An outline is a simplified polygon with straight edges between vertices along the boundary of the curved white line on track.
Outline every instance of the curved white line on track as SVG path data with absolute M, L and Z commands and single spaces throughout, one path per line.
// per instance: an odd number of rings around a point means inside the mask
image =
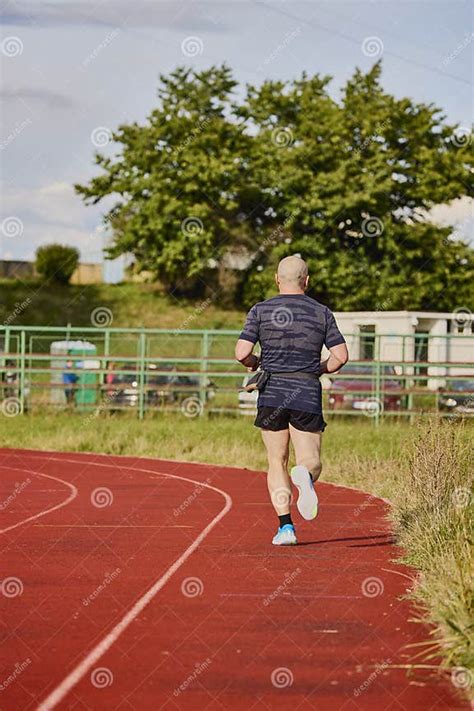
M 28 522 L 35 520 L 45 515 L 63 507 L 70 503 L 74 499 L 75 499 L 78 493 L 78 489 L 72 484 L 54 476 L 28 469 L 23 469 L 6 465 L 0 465 L 0 468 L 41 476 L 54 480 L 61 483 L 70 488 L 72 492 L 68 498 L 62 502 L 54 506 L 40 512 L 12 525 L 0 530 L 0 533 L 4 533 L 23 525 Z
M 130 464 L 130 470 L 136 472 L 149 473 L 191 483 L 215 491 L 224 497 L 225 507 L 219 512 L 190 545 L 152 586 L 130 609 L 112 629 L 62 681 L 37 708 L 37 711 L 51 711 L 70 692 L 91 668 L 112 646 L 126 629 L 143 610 L 198 547 L 210 532 L 232 507 L 232 499 L 226 492 L 206 483 L 197 481 L 186 477 L 165 473 L 150 469 L 135 468 Z M 48 461 L 57 461 L 116 468 L 116 465 L 89 461 L 60 458 L 48 457 Z

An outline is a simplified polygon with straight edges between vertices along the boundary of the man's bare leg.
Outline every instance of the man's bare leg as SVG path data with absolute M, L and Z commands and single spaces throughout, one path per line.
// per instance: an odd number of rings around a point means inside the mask
M 291 480 L 298 489 L 299 493 L 297 503 L 297 507 L 302 517 L 308 520 L 312 520 L 317 516 L 318 510 L 318 499 L 314 487 L 314 483 L 318 478 L 321 472 L 322 467 L 320 459 L 321 443 L 321 433 L 304 432 L 295 428 L 290 425 L 290 437 L 295 450 L 296 466 L 291 469 Z
M 305 466 L 310 473 L 314 482 L 318 479 L 321 473 L 322 468 L 321 459 L 322 432 L 304 432 L 294 428 L 290 423 L 290 436 L 295 452 L 296 464 Z
M 272 541 L 272 545 L 295 545 L 297 541 L 295 531 L 290 512 L 291 492 L 290 479 L 288 473 L 289 443 L 289 430 L 274 431 L 262 430 L 262 438 L 266 448 L 268 460 L 268 469 L 267 484 L 273 506 L 279 518 L 279 525 L 278 530 Z
M 291 486 L 288 471 L 289 445 L 289 430 L 275 431 L 261 430 L 262 438 L 266 448 L 268 464 L 267 484 L 273 506 L 278 516 L 290 513 Z

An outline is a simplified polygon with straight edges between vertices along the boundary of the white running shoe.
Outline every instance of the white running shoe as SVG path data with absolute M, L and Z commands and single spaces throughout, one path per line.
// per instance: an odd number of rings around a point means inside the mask
M 296 545 L 297 541 L 294 526 L 290 524 L 285 524 L 284 526 L 278 529 L 277 533 L 274 537 L 272 541 L 273 545 Z
M 297 503 L 298 510 L 302 517 L 307 520 L 312 520 L 318 515 L 318 498 L 315 491 L 312 478 L 307 468 L 303 465 L 297 465 L 291 469 L 290 477 L 292 481 L 297 488 L 299 492 Z

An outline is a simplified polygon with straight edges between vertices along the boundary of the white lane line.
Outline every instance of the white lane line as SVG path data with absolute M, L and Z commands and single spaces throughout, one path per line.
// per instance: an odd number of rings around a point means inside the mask
M 32 524 L 36 527 L 66 528 L 85 528 L 89 529 L 104 528 L 110 528 L 117 529 L 124 528 L 128 529 L 145 528 L 163 529 L 176 528 L 192 528 L 195 526 L 185 525 L 132 525 L 110 524 L 110 525 L 94 524 Z
M 1 534 L 14 529 L 26 523 L 37 519 L 45 515 L 65 506 L 75 499 L 78 493 L 77 488 L 72 484 L 54 476 L 39 472 L 27 469 L 22 469 L 5 465 L 0 465 L 0 467 L 12 471 L 16 471 L 36 475 L 57 481 L 70 488 L 71 493 L 67 499 L 60 503 L 31 516 L 3 529 L 0 529 Z
M 129 468 L 134 472 L 149 473 L 189 482 L 195 485 L 213 490 L 224 497 L 225 507 L 220 511 L 181 555 L 152 586 L 131 608 L 112 629 L 62 681 L 37 708 L 37 711 L 50 711 L 58 704 L 112 646 L 126 629 L 143 610 L 198 547 L 210 532 L 232 507 L 232 499 L 226 492 L 206 483 L 180 476 L 156 471 L 151 469 Z M 49 459 L 57 461 L 84 464 L 83 460 L 50 457 Z M 97 462 L 87 462 L 88 465 L 116 468 L 116 465 Z

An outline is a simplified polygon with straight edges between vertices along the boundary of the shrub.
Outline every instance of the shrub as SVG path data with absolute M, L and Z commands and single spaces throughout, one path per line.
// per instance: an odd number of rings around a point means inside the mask
M 36 252 L 36 270 L 41 277 L 47 281 L 53 281 L 60 284 L 67 284 L 78 265 L 79 259 L 79 251 L 73 247 L 57 244 L 52 244 L 40 247 Z

